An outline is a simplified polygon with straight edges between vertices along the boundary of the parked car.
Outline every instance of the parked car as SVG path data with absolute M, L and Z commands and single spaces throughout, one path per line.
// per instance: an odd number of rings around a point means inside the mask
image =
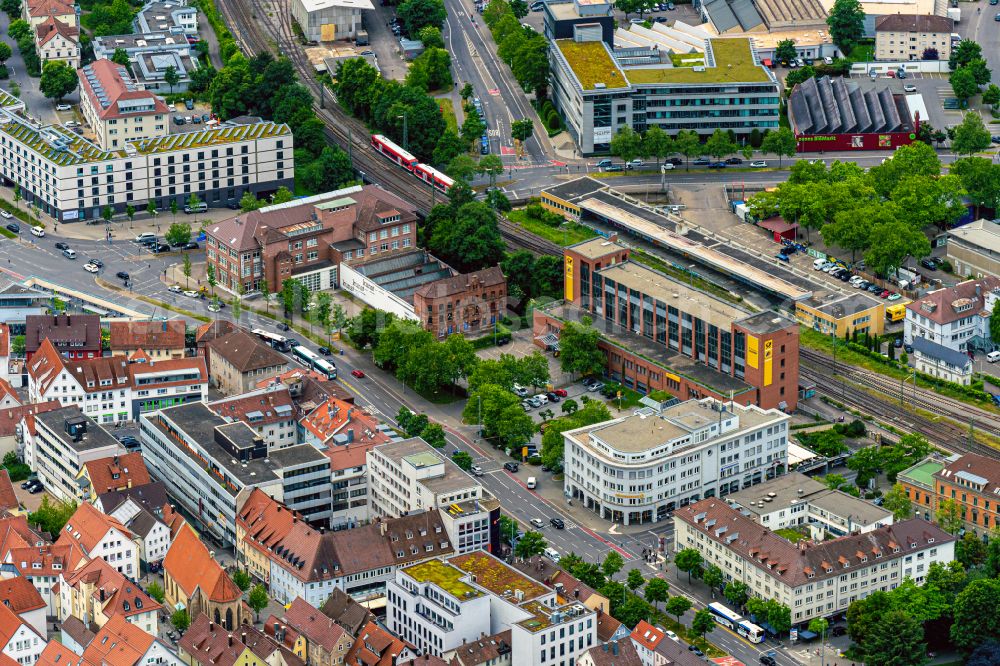
M 554 392 L 549 392 L 545 394 L 550 403 L 556 403 L 560 402 L 560 397 Z
M 726 168 L 726 163 L 721 161 L 713 162 L 708 164 L 708 169 L 722 169 Z
M 885 299 L 889 296 L 890 292 L 887 290 L 883 290 L 879 295 L 880 299 Z
M 776 660 L 772 657 L 766 654 L 761 655 L 759 661 L 762 666 L 777 666 Z
M 741 158 L 737 157 L 731 157 L 727 159 L 726 158 L 725 163 L 729 165 L 740 165 L 744 162 Z
M 626 163 L 626 168 L 631 169 L 638 169 L 642 167 L 644 163 L 641 159 L 636 158 Z
M 199 298 L 201 294 L 197 291 L 193 290 L 185 290 L 184 289 L 183 294 L 184 295 L 191 298 Z
M 99 272 L 100 268 L 92 263 L 87 263 L 82 266 L 87 272 L 95 274 Z
M 710 160 L 706 158 L 697 158 L 691 162 L 692 165 L 701 166 L 705 166 L 710 164 Z
M 508 462 L 503 465 L 504 469 L 510 472 L 515 473 L 519 470 L 519 466 L 517 462 Z
M 193 241 L 185 244 L 184 245 L 182 249 L 187 250 L 196 250 L 200 247 L 198 243 Z
M 921 266 L 930 270 L 936 270 L 939 265 L 939 260 L 935 257 L 928 257 L 920 260 L 919 262 Z
M 12 232 L 13 233 L 18 233 L 20 232 L 20 228 L 18 224 L 16 223 L 9 223 L 5 226 L 7 230 Z
M 360 379 L 365 377 L 365 373 L 361 370 L 359 369 L 355 369 L 351 371 L 351 375 L 355 377 Z
M 555 389 L 553 392 L 558 396 L 564 398 L 568 396 L 567 390 L 563 389 Z
M 194 100 L 189 98 L 184 100 L 184 104 L 186 109 L 189 110 L 193 110 L 194 108 Z
M 759 161 L 753 161 L 748 165 L 752 168 L 767 168 L 767 162 L 762 160 L 757 160 Z
M 168 244 L 162 243 L 158 243 L 150 249 L 155 253 L 160 253 L 169 252 L 170 248 Z
M 525 411 L 529 411 L 535 407 L 530 400 L 525 399 L 521 401 L 521 405 L 522 407 Z
M 847 634 L 847 628 L 842 625 L 836 625 L 830 628 L 830 635 L 834 637 L 838 637 L 843 636 Z
M 887 298 L 888 301 L 894 301 L 899 300 L 903 297 L 898 293 L 891 293 Z
M 912 93 L 917 91 L 916 85 L 912 84 L 907 84 L 903 86 L 904 93 L 905 92 Z
M 173 285 L 169 286 L 167 290 L 172 293 L 175 293 L 179 294 L 183 292 L 183 290 L 180 286 L 175 284 L 176 285 Z

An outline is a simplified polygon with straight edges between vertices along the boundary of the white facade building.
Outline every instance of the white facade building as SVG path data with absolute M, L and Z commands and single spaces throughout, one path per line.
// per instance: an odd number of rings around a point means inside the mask
M 136 542 L 139 548 L 139 558 L 148 565 L 161 563 L 165 557 L 172 541 L 170 528 L 164 523 L 130 497 L 108 514 L 118 520 L 134 534 Z
M 437 559 L 399 569 L 387 586 L 387 628 L 426 653 L 439 656 L 481 636 L 495 634 L 506 629 L 511 629 L 511 663 L 527 666 L 570 666 L 581 652 L 597 644 L 596 612 L 576 601 L 562 603 L 555 590 L 525 576 L 484 551 L 451 557 L 445 560 Z
M 970 280 L 931 292 L 907 304 L 904 325 L 904 341 L 910 344 L 917 338 L 923 338 L 956 351 L 968 351 L 970 342 L 980 341 L 989 342 L 990 338 L 989 320 L 995 303 L 1000 294 L 1000 277 L 987 276 L 976 280 Z
M 40 637 L 27 621 L 17 615 L 5 606 L 0 611 L 0 652 L 23 666 L 29 666 L 35 663 L 46 645 L 45 637 Z
M 80 504 L 76 511 L 66 524 L 58 538 L 58 543 L 73 543 L 81 548 L 84 554 L 91 559 L 100 558 L 117 571 L 127 577 L 134 579 L 139 576 L 139 547 L 133 540 L 134 536 L 124 525 L 115 518 L 104 514 L 91 504 L 85 502 Z
M 635 524 L 663 520 L 669 512 L 705 497 L 723 496 L 780 474 L 787 465 L 788 416 L 779 410 L 737 405 L 706 398 L 688 401 L 668 407 L 658 413 L 651 410 L 563 433 L 565 444 L 565 493 L 604 518 L 618 523 Z

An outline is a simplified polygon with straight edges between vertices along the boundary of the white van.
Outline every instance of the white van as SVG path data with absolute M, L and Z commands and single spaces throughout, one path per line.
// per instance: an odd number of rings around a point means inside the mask
M 200 213 L 204 212 L 208 210 L 208 204 L 204 202 L 198 202 L 195 206 L 185 205 L 183 211 L 187 214 Z
M 62 251 L 63 256 L 69 259 L 75 260 L 78 254 L 72 248 L 68 248 Z
M 986 357 L 988 362 L 992 363 L 1000 361 L 1000 351 L 993 351 L 988 353 Z
M 828 262 L 824 259 L 818 258 L 813 261 L 813 270 L 819 270 Z
M 537 484 L 536 479 L 533 475 L 527 479 L 526 486 L 529 489 L 535 489 Z
M 136 236 L 134 240 L 135 243 L 142 243 L 154 240 L 156 239 L 156 234 L 152 232 L 144 232 Z
M 560 560 L 560 554 L 553 548 L 550 547 L 545 549 L 544 555 L 555 563 L 558 563 Z
M 33 226 L 31 229 L 31 234 L 37 237 L 45 237 L 45 232 L 43 228 L 38 226 Z

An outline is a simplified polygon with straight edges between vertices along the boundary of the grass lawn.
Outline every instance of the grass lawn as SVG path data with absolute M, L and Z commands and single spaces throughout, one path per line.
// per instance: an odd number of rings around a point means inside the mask
M 795 543 L 806 538 L 802 533 L 790 528 L 784 528 L 775 530 L 776 534 L 790 541 L 790 542 Z
M 852 62 L 867 62 L 871 60 L 874 47 L 874 42 L 871 40 L 865 40 L 860 43 L 855 45 L 847 55 L 846 59 Z
M 640 400 L 644 395 L 622 385 L 620 390 L 622 395 L 620 402 L 618 398 L 606 399 L 608 405 L 624 410 L 636 407 L 640 404 Z
M 452 100 L 449 98 L 437 98 L 436 101 L 446 122 L 446 129 L 450 130 L 458 134 L 458 126 L 457 119 Z
M 523 208 L 506 213 L 509 220 L 522 227 L 528 231 L 559 245 L 564 246 L 572 245 L 599 236 L 592 229 L 574 222 L 566 221 L 558 227 L 551 227 L 538 220 L 528 217 Z

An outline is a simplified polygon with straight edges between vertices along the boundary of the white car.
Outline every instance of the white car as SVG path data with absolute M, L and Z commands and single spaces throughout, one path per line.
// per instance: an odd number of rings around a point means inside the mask
M 72 107 L 68 104 L 60 104 L 56 106 L 56 110 L 59 111 L 70 111 Z
M 182 288 L 178 285 L 172 285 L 168 287 L 168 291 L 172 293 L 182 293 Z
M 213 303 L 207 306 L 207 311 L 215 313 L 220 312 L 221 308 L 217 305 Z
M 529 522 L 533 527 L 538 528 L 540 529 L 544 527 L 544 523 L 541 519 L 537 518 L 532 518 Z
M 765 161 L 753 161 L 748 165 L 752 168 L 766 168 L 767 166 L 767 162 Z
M 87 272 L 94 273 L 98 273 L 100 268 L 92 263 L 86 263 L 83 267 Z
M 182 292 L 185 296 L 193 298 L 197 298 L 199 297 L 199 293 L 197 291 L 193 290 L 186 290 Z
M 4 219 L 11 219 L 14 217 L 13 214 L 6 210 L 2 209 L 0 209 L 0 216 Z
M 672 640 L 679 643 L 679 639 L 676 633 L 670 630 L 666 630 L 665 635 Z
M 913 84 L 905 84 L 903 87 L 904 92 L 911 93 L 916 92 L 917 90 L 916 86 Z
M 43 228 L 38 226 L 33 226 L 31 229 L 31 234 L 37 237 L 45 237 L 45 232 Z

